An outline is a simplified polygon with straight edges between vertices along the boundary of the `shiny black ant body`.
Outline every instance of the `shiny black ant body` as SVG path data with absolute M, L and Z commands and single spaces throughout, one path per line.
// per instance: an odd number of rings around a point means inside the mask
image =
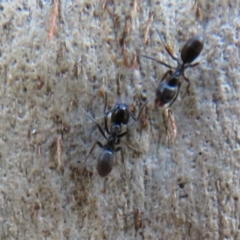
M 105 125 L 105 129 L 109 135 L 107 138 L 103 130 L 99 124 L 94 121 L 99 130 L 103 136 L 107 141 L 104 145 L 101 142 L 97 141 L 95 142 L 84 162 L 85 162 L 90 155 L 94 149 L 96 145 L 97 145 L 104 150 L 99 154 L 97 161 L 97 171 L 100 176 L 103 177 L 107 176 L 111 171 L 115 161 L 115 152 L 119 152 L 122 148 L 120 147 L 116 147 L 120 142 L 120 138 L 127 134 L 129 132 L 127 131 L 121 133 L 122 129 L 121 128 L 121 124 L 113 124 L 111 127 L 110 132 L 108 132 L 106 123 Z M 122 157 L 122 162 L 124 162 L 123 158 L 123 154 Z
M 167 104 L 169 108 L 175 101 L 179 93 L 181 85 L 180 77 L 183 76 L 184 80 L 188 82 L 187 91 L 188 91 L 190 84 L 189 79 L 185 76 L 184 72 L 186 68 L 198 66 L 199 62 L 192 64 L 191 63 L 198 57 L 202 50 L 204 43 L 202 35 L 197 35 L 188 40 L 185 44 L 181 51 L 181 58 L 182 62 L 174 56 L 164 43 L 163 40 L 162 41 L 165 49 L 172 59 L 176 61 L 178 65 L 176 68 L 171 66 L 164 62 L 151 57 L 145 55 L 141 55 L 141 56 L 157 62 L 171 69 L 166 72 L 161 80 L 161 81 L 157 88 L 156 93 L 155 104 L 159 106 L 163 106 Z M 162 39 L 160 33 L 158 32 L 161 39 Z
M 107 124 L 107 117 L 111 112 L 111 123 L 113 124 L 117 124 L 121 125 L 122 124 L 126 125 L 129 121 L 130 117 L 131 116 L 134 121 L 138 121 L 139 118 L 142 112 L 142 111 L 148 102 L 148 101 L 145 102 L 142 107 L 139 113 L 137 118 L 135 118 L 135 117 L 131 111 L 129 109 L 128 105 L 123 103 L 116 103 L 114 107 L 114 108 L 107 112 L 106 111 L 107 101 L 107 97 L 106 95 L 105 102 L 104 112 L 105 114 L 105 125 L 107 133 L 110 134 Z
M 137 118 L 135 118 L 128 108 L 127 104 L 117 103 L 111 111 L 105 112 L 106 107 L 107 99 L 105 105 L 105 110 L 104 108 L 105 116 L 105 130 L 109 136 L 107 137 L 102 127 L 91 118 L 92 122 L 93 120 L 101 133 L 103 137 L 107 140 L 104 146 L 101 142 L 97 141 L 95 143 L 92 147 L 88 155 L 84 161 L 84 164 L 87 159 L 93 151 L 96 145 L 97 145 L 104 150 L 99 154 L 97 161 L 97 171 L 100 176 L 103 177 L 107 176 L 112 170 L 112 168 L 115 162 L 115 152 L 121 151 L 122 158 L 122 162 L 124 165 L 124 160 L 121 146 L 120 148 L 115 146 L 120 144 L 120 139 L 128 133 L 128 130 L 122 132 L 122 124 L 127 124 L 131 115 L 136 122 L 138 120 L 141 113 L 147 102 L 143 105 Z M 107 115 L 111 112 L 111 126 L 109 131 L 107 121 Z

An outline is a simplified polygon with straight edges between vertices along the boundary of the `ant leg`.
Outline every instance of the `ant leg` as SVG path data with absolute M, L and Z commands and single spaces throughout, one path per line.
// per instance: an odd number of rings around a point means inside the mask
M 98 142 L 95 142 L 90 151 L 86 158 L 84 160 L 82 164 L 83 165 L 84 165 L 86 161 L 93 151 L 96 145 L 97 145 L 101 148 L 105 148 L 104 147 L 101 142 L 97 141 Z
M 190 82 L 190 81 L 185 75 L 183 71 L 183 75 L 182 75 L 185 81 L 188 83 L 186 91 L 183 96 L 183 98 L 187 95 L 185 94 L 189 94 Z
M 200 62 L 196 62 L 196 63 L 189 65 L 186 66 L 186 68 L 190 67 L 194 67 L 198 65 Z
M 122 150 L 122 147 L 118 147 L 114 149 L 114 152 L 118 152 L 118 151 Z
M 106 112 L 107 104 L 107 93 L 106 95 L 104 107 L 104 113 L 106 116 L 114 110 L 115 108 L 112 109 Z
M 83 108 L 82 108 L 90 119 L 94 122 L 101 133 L 106 140 L 107 138 L 104 132 L 99 124 L 89 115 L 88 115 L 87 111 Z
M 104 108 L 104 114 L 106 114 L 107 100 L 107 92 L 106 94 Z
M 156 59 L 148 56 L 146 55 L 140 55 L 143 57 L 157 62 L 158 63 L 163 65 L 171 69 L 173 69 L 175 68 L 171 66 L 162 61 Z
M 126 135 L 129 131 L 128 130 L 122 133 L 117 136 L 118 138 L 118 139 Z
M 106 112 L 107 104 L 107 95 L 106 93 L 105 103 L 104 110 L 104 114 L 107 115 L 116 109 L 116 106 L 119 105 L 119 99 L 118 99 L 116 104 L 115 104 L 114 108 Z
M 105 129 L 108 134 L 110 134 L 107 123 L 107 117 L 108 113 L 106 113 L 107 101 L 107 92 L 106 94 L 104 108 L 104 112 L 105 116 L 104 120 L 105 124 Z
M 120 151 L 121 153 L 121 161 L 123 165 L 124 170 L 127 177 L 127 172 L 125 164 L 123 152 L 122 147 L 119 147 L 113 150 L 116 152 Z
M 163 39 L 159 31 L 157 30 L 156 30 L 159 36 L 164 47 L 167 52 L 171 57 L 173 60 L 174 58 L 175 62 L 176 60 L 179 65 L 179 59 L 178 61 L 177 57 L 174 56 L 167 47 L 166 44 L 165 44 Z
M 112 109 L 106 112 L 107 104 L 107 93 L 106 95 L 104 107 L 104 113 L 106 116 L 114 110 L 115 109 Z
M 143 151 L 140 150 L 131 145 L 130 144 L 123 140 L 124 144 L 130 149 L 132 150 L 139 155 L 144 153 L 143 152 Z
M 173 71 L 172 73 L 172 70 L 168 70 L 164 75 L 161 80 L 160 83 L 164 81 L 164 80 L 168 74 L 172 75 Z
M 125 163 L 124 156 L 122 148 L 120 149 L 121 155 L 121 161 L 123 165 L 126 176 L 127 177 L 128 177 L 127 173 L 127 169 Z
M 105 115 L 104 119 L 106 132 L 110 135 L 110 133 L 107 122 L 107 116 Z
M 147 104 L 149 101 L 147 100 L 143 105 L 140 110 L 140 111 L 136 120 L 138 120 L 144 108 Z
M 118 136 L 115 143 L 115 145 L 119 145 L 121 141 L 121 140 Z
M 135 121 L 139 120 L 136 118 L 135 117 L 131 111 L 129 109 L 128 112 L 133 119 Z
M 97 127 L 105 139 L 107 139 L 107 138 L 103 130 L 99 124 L 95 122 L 95 123 L 97 126 Z
M 181 84 L 179 81 L 178 85 L 178 89 L 176 94 L 173 99 L 170 103 L 165 109 L 166 109 L 172 106 L 173 102 L 174 103 L 178 96 L 180 91 Z
M 118 74 L 117 79 L 116 77 L 117 85 L 117 93 L 119 99 L 121 95 L 120 82 L 121 78 L 121 74 Z
M 143 105 L 141 108 L 137 118 L 135 118 L 135 117 L 132 112 L 131 113 L 128 109 L 129 114 L 130 114 L 134 121 L 138 121 L 141 114 L 144 108 L 147 104 L 149 101 L 147 100 Z

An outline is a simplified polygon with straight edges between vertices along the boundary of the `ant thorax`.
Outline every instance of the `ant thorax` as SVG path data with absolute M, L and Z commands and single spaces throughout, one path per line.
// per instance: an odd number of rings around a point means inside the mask
M 122 130 L 121 125 L 122 124 L 113 123 L 115 124 L 112 124 L 110 131 L 112 134 L 110 135 L 116 135 L 116 136 L 120 134 Z

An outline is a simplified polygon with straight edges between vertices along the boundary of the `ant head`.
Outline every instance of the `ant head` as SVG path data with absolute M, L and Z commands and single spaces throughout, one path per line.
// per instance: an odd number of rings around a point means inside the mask
M 122 104 L 117 104 L 113 111 L 111 116 L 111 120 L 113 123 L 126 124 L 127 124 L 129 120 L 129 115 L 130 117 L 128 108 L 129 107 L 125 104 L 120 103 Z
M 201 35 L 197 35 L 188 40 L 185 44 L 181 52 L 181 58 L 183 62 L 183 64 L 187 64 L 192 62 L 198 57 L 201 52 L 204 45 L 204 41 L 202 36 Z
M 104 177 L 108 175 L 112 170 L 112 168 L 114 164 L 114 153 L 109 149 L 105 149 L 99 154 L 97 162 L 97 168 L 98 174 L 102 177 Z

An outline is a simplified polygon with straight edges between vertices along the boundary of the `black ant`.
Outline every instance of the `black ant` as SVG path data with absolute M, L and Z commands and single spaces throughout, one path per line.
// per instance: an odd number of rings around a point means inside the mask
M 184 80 L 188 82 L 187 91 L 189 90 L 190 82 L 188 78 L 184 75 L 184 70 L 188 68 L 198 66 L 199 62 L 192 64 L 191 63 L 198 57 L 202 50 L 204 44 L 203 37 L 199 35 L 193 37 L 187 41 L 181 51 L 181 58 L 182 62 L 174 56 L 164 43 L 159 32 L 157 31 L 159 36 L 163 43 L 165 49 L 172 59 L 176 61 L 178 65 L 176 68 L 171 66 L 164 62 L 151 57 L 145 55 L 141 55 L 141 56 L 157 62 L 171 69 L 176 69 L 174 70 L 168 70 L 164 75 L 158 87 L 157 88 L 156 93 L 155 104 L 159 106 L 164 106 L 166 103 L 170 107 L 175 101 L 179 93 L 181 85 L 180 77 L 183 76 Z
M 95 142 L 88 155 L 84 161 L 84 163 L 93 151 L 96 145 L 96 144 L 101 148 L 104 150 L 99 154 L 97 161 L 97 171 L 100 176 L 103 177 L 107 176 L 111 171 L 115 161 L 115 152 L 117 152 L 121 150 L 123 148 L 114 146 L 117 145 L 120 143 L 120 138 L 127 134 L 129 132 L 127 131 L 121 133 L 121 125 L 119 124 L 113 124 L 110 130 L 109 135 L 107 138 L 103 130 L 99 124 L 94 121 L 99 130 L 103 136 L 107 141 L 105 145 L 98 141 Z M 105 125 L 106 131 L 108 131 L 106 127 L 108 125 Z M 123 154 L 122 157 L 122 162 L 124 162 L 123 158 Z
M 147 101 L 143 106 L 137 118 L 135 118 L 128 108 L 127 104 L 118 104 L 111 110 L 105 113 L 105 130 L 109 135 L 107 138 L 101 126 L 97 123 L 91 118 L 91 120 L 95 122 L 96 125 L 103 136 L 107 141 L 105 145 L 98 141 L 95 142 L 86 158 L 83 163 L 84 163 L 93 151 L 96 145 L 97 145 L 104 150 L 99 154 L 97 161 L 97 171 L 100 176 L 103 177 L 107 176 L 111 171 L 115 161 L 115 152 L 121 151 L 122 158 L 122 162 L 124 165 L 124 160 L 121 146 L 120 148 L 115 146 L 120 144 L 120 139 L 128 133 L 128 130 L 122 132 L 122 128 L 121 124 L 127 124 L 129 120 L 130 114 L 136 122 L 137 121 L 143 109 L 147 103 Z M 109 131 L 107 121 L 107 115 L 112 112 L 111 121 L 111 127 Z M 104 112 L 106 108 L 106 99 Z

